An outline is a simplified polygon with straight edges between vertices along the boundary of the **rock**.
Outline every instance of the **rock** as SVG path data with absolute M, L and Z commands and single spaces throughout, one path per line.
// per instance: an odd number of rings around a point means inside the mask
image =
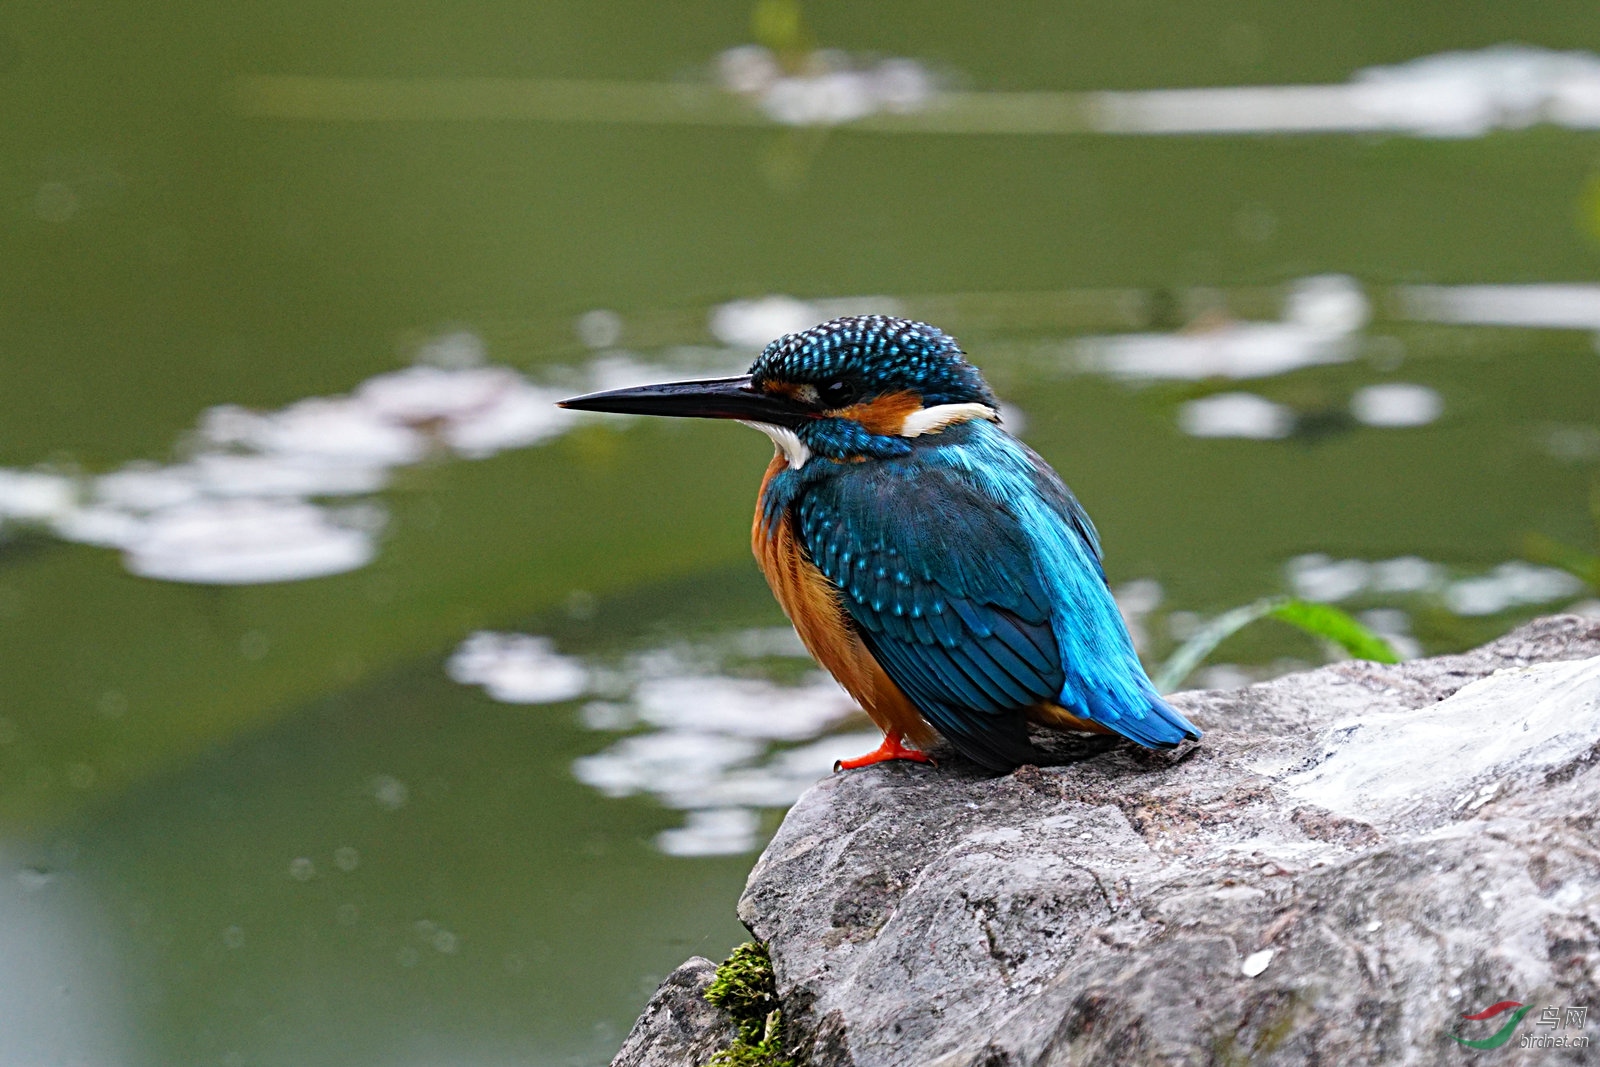
M 1180 693 L 1173 702 L 1208 732 L 1201 743 L 1161 754 L 1101 739 L 1047 738 L 1058 762 L 994 778 L 950 756 L 937 768 L 889 764 L 824 779 L 795 805 L 752 872 L 738 914 L 771 949 L 790 1047 L 816 1067 L 1057 1067 L 1068 1064 L 1459 1064 L 1464 1054 L 1449 1034 L 1482 1041 L 1513 1017 L 1460 1021 L 1505 999 L 1533 1006 L 1511 1039 L 1581 1031 L 1538 1027 L 1543 1008 L 1600 1007 L 1600 624 L 1571 616 L 1542 619 L 1471 653 L 1387 666 L 1351 661 L 1235 691 Z M 1539 1063 L 1581 1062 L 1587 1048 L 1540 1048 Z M 693 1062 L 618 1058 L 620 1064 Z
M 735 1038 L 735 1027 L 728 1015 L 705 1001 L 704 994 L 716 972 L 716 964 L 702 957 L 693 957 L 668 975 L 647 1004 L 612 1063 L 614 1067 L 702 1067 L 716 1051 L 727 1047 Z

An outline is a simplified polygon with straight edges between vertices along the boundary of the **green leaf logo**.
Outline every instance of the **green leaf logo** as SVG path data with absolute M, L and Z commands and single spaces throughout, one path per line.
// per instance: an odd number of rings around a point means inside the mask
M 1498 1031 L 1488 1038 L 1479 1040 L 1469 1040 L 1452 1032 L 1449 1036 L 1461 1045 L 1472 1049 L 1486 1050 L 1498 1048 L 1507 1043 L 1518 1025 L 1526 1014 L 1532 1010 L 1533 1005 L 1525 1005 L 1512 1001 L 1502 1001 L 1481 1012 L 1463 1015 L 1462 1019 L 1476 1021 L 1491 1018 L 1506 1011 L 1513 1011 L 1510 1017 Z

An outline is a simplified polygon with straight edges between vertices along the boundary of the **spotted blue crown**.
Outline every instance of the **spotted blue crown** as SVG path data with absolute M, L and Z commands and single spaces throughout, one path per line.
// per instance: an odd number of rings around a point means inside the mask
M 841 317 L 770 342 L 749 370 L 757 389 L 773 382 L 819 385 L 841 379 L 853 383 L 863 398 L 901 391 L 914 391 L 922 396 L 925 405 L 973 402 L 996 406 L 995 397 L 975 366 L 969 363 L 954 339 L 927 323 L 880 315 Z

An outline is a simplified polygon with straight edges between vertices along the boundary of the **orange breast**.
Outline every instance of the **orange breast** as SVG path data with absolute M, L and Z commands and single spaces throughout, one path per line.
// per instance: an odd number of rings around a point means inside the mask
M 782 516 L 771 529 L 762 520 L 763 511 L 759 499 L 752 534 L 752 550 L 772 591 L 810 653 L 841 684 L 885 733 L 898 733 L 919 747 L 926 747 L 935 736 L 910 701 L 873 658 L 846 615 L 837 589 L 802 553 L 787 515 Z M 785 466 L 782 454 L 775 456 L 762 483 L 762 499 L 771 478 Z

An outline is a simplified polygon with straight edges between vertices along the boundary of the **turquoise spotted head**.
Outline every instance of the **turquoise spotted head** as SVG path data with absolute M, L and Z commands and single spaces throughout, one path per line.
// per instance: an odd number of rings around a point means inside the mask
M 591 394 L 564 401 L 562 406 L 580 410 L 738 420 L 768 433 L 795 468 L 817 455 L 832 459 L 888 458 L 911 451 L 910 439 L 971 419 L 997 419 L 998 403 L 977 369 L 967 361 L 954 339 L 929 324 L 891 317 L 874 315 L 836 319 L 770 342 L 753 363 L 747 376 L 669 383 Z

